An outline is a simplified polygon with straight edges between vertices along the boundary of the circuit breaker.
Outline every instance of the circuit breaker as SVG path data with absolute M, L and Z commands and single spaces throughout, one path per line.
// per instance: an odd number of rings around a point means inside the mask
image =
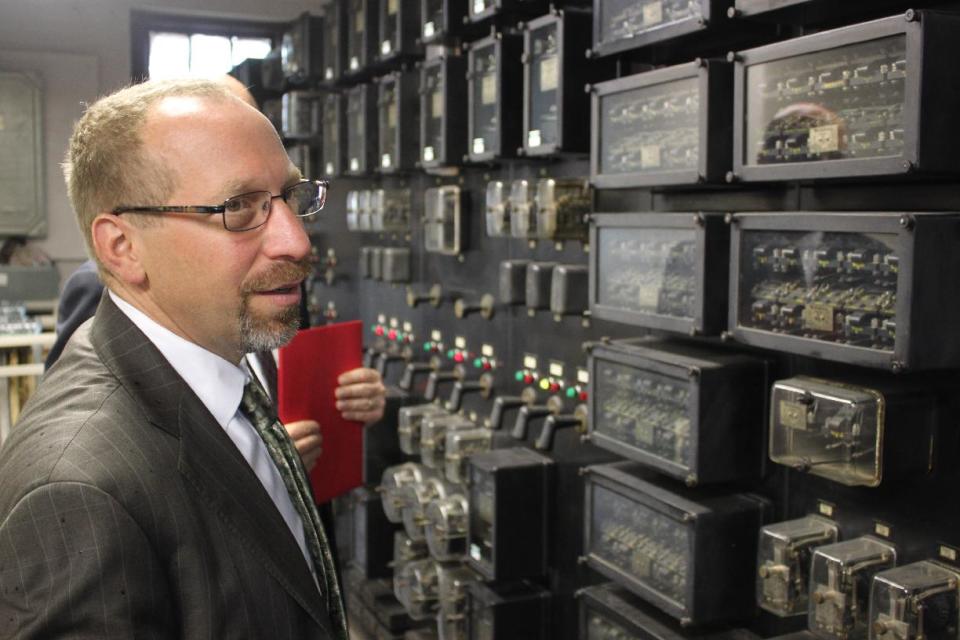
M 754 613 L 753 576 L 757 537 L 770 506 L 766 500 L 754 494 L 693 492 L 657 477 L 631 461 L 588 467 L 585 477 L 585 558 L 589 566 L 685 624 L 700 624 L 751 617 Z
M 764 526 L 760 531 L 758 547 L 757 574 L 757 602 L 760 607 L 780 617 L 803 615 L 807 613 L 810 564 L 813 550 L 817 547 L 837 542 L 838 527 L 835 522 L 821 516 L 806 516 L 798 519 Z
M 953 75 L 953 69 L 943 61 L 954 59 L 960 46 L 954 34 L 960 29 L 960 17 L 944 13 L 910 11 L 906 14 L 819 33 L 736 53 L 735 92 L 736 106 L 734 180 L 783 180 L 912 174 L 916 172 L 957 173 L 953 141 L 957 126 L 950 117 L 960 106 L 960 96 L 926 89 L 945 85 Z
M 383 473 L 380 486 L 380 494 L 384 513 L 391 522 L 400 524 L 403 520 L 403 511 L 406 505 L 406 498 L 403 492 L 405 487 L 422 482 L 428 477 L 428 473 L 421 465 L 413 463 L 406 463 L 387 468 Z
M 474 423 L 465 417 L 455 414 L 436 414 L 425 417 L 421 425 L 420 455 L 424 465 L 440 473 L 444 471 L 447 436 L 451 432 L 471 429 L 475 427 Z
M 467 150 L 464 133 L 467 124 L 465 102 L 467 93 L 465 57 L 449 52 L 420 64 L 420 165 L 426 168 L 460 165 Z
M 591 181 L 599 188 L 611 188 L 693 184 L 723 181 L 730 167 L 732 136 L 730 124 L 733 112 L 733 99 L 731 93 L 732 66 L 725 61 L 701 59 L 694 62 L 630 76 L 592 86 Z
M 580 58 L 589 45 L 590 13 L 571 8 L 559 10 L 552 8 L 547 14 L 532 20 L 524 25 L 524 51 L 522 56 L 524 79 L 524 95 L 522 145 L 520 153 L 530 156 L 550 155 L 560 152 L 586 152 L 589 146 L 589 132 L 582 124 L 589 111 L 589 97 L 582 89 L 588 81 L 588 65 Z
M 754 357 L 680 344 L 644 339 L 634 339 L 594 345 L 589 351 L 588 367 L 593 388 L 590 398 L 589 437 L 593 444 L 658 470 L 691 485 L 728 481 L 759 476 L 763 455 L 762 444 L 767 368 L 766 361 Z
M 874 577 L 870 592 L 869 631 L 869 640 L 948 640 L 957 637 L 960 613 L 960 570 L 955 566 L 931 560 L 924 560 L 878 573 Z
M 448 431 L 445 435 L 444 460 L 444 475 L 449 482 L 458 483 L 466 483 L 467 477 L 469 460 L 471 456 L 490 450 L 492 446 L 492 430 L 482 427 L 476 427 L 468 429 Z
M 425 513 L 427 521 L 425 532 L 426 542 L 431 555 L 435 560 L 444 562 L 462 560 L 466 551 L 466 542 L 469 513 L 469 505 L 466 498 L 460 494 L 454 494 L 430 504 Z
M 545 572 L 548 549 L 547 515 L 552 499 L 554 464 L 550 458 L 524 448 L 505 448 L 479 454 L 470 458 L 468 474 L 470 513 L 467 551 L 469 565 L 489 580 L 501 581 L 540 576 Z
M 866 640 L 868 633 L 868 615 L 871 581 L 876 574 L 895 566 L 897 562 L 896 548 L 887 541 L 869 536 L 865 536 L 820 547 L 814 550 L 810 568 L 808 627 L 816 636 L 825 640 Z
M 746 344 L 804 355 L 893 370 L 956 367 L 960 361 L 960 343 L 952 329 L 960 324 L 960 303 L 952 293 L 952 275 L 960 273 L 960 254 L 953 250 L 953 238 L 960 230 L 960 217 L 956 214 L 922 213 L 818 213 L 795 214 L 738 214 L 732 215 L 729 336 Z M 937 255 L 935 262 L 918 257 Z
M 504 157 L 514 156 L 519 145 L 522 122 L 514 116 L 522 109 L 522 96 L 520 86 L 522 69 L 513 62 L 519 58 L 522 45 L 521 35 L 508 32 L 494 32 L 489 36 L 470 43 L 467 56 L 468 108 L 468 159 L 472 162 L 482 162 Z
M 379 3 L 374 0 L 345 0 L 343 3 L 346 8 L 347 17 L 346 44 L 347 53 L 345 75 L 352 76 L 363 73 L 375 62 L 378 51 L 379 19 L 378 7 Z
M 415 57 L 421 55 L 421 49 L 417 41 L 420 33 L 421 23 L 420 15 L 421 5 L 420 1 L 408 2 L 401 2 L 401 0 L 383 0 L 379 5 L 379 34 L 378 57 L 380 61 L 385 62 L 401 59 Z
M 876 487 L 885 479 L 901 480 L 911 477 L 921 477 L 928 472 L 934 443 L 936 409 L 933 398 L 920 389 L 907 386 L 890 386 L 890 381 L 876 380 L 881 388 L 801 376 L 774 383 L 771 394 L 769 443 L 771 460 L 795 469 L 818 475 L 848 486 Z
M 420 451 L 421 428 L 424 419 L 429 416 L 441 415 L 447 412 L 439 405 L 432 403 L 405 406 L 400 408 L 398 414 L 398 425 L 397 429 L 399 440 L 399 445 L 402 452 L 408 455 L 418 455 Z
M 339 176 L 345 171 L 344 159 L 346 152 L 346 130 L 345 99 L 342 94 L 332 92 L 325 95 L 323 101 L 322 120 L 323 124 L 322 147 L 322 153 L 324 176 L 328 178 Z
M 461 31 L 466 11 L 466 3 L 462 0 L 419 0 L 421 4 L 421 27 L 420 38 L 424 44 L 440 44 L 449 42 Z
M 378 101 L 378 159 L 377 163 L 380 173 L 389 174 L 414 170 L 419 157 L 419 133 L 420 103 L 418 91 L 419 75 L 414 71 L 394 71 L 382 76 L 378 81 L 379 90 Z
M 303 86 L 320 79 L 323 72 L 323 44 L 324 22 L 322 17 L 303 13 L 291 23 L 281 40 L 280 49 L 282 74 L 292 86 Z
M 590 284 L 590 306 L 594 317 L 640 326 L 695 335 L 716 335 L 726 326 L 729 252 L 729 230 L 721 215 L 697 213 L 639 213 L 635 214 L 592 214 L 590 231 L 591 259 Z
M 432 502 L 443 499 L 455 492 L 454 488 L 439 477 L 431 474 L 424 477 L 421 481 L 404 485 L 400 490 L 402 505 L 402 520 L 405 531 L 411 540 L 425 541 L 425 527 L 427 523 L 426 510 Z M 426 473 L 431 473 L 428 469 Z
M 355 85 L 346 91 L 347 146 L 347 164 L 346 173 L 353 176 L 370 174 L 377 165 L 375 158 L 378 138 L 377 85 L 371 83 Z
M 700 31 L 725 20 L 727 8 L 733 4 L 731 0 L 594 0 L 593 55 L 604 56 L 661 42 Z

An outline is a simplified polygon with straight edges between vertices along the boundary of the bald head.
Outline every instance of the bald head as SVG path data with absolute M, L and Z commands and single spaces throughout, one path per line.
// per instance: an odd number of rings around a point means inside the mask
M 232 75 L 226 74 L 219 80 L 224 87 L 240 99 L 256 109 L 260 109 L 248 87 Z

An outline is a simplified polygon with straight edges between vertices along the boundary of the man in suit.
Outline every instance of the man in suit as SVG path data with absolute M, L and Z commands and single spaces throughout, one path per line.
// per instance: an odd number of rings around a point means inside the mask
M 330 552 L 295 448 L 271 413 L 268 398 L 242 363 L 245 353 L 274 349 L 294 336 L 298 318 L 299 285 L 308 272 L 309 242 L 299 217 L 316 214 L 325 197 L 325 185 L 302 180 L 267 119 L 214 82 L 171 81 L 136 84 L 91 105 L 74 131 L 66 167 L 70 197 L 107 290 L 92 321 L 82 326 L 37 390 L 0 453 L 0 637 L 24 639 L 87 638 L 309 638 L 346 640 L 346 622 Z M 358 370 L 341 376 L 336 402 L 346 418 L 364 421 L 377 417 L 383 405 L 383 386 L 374 371 Z

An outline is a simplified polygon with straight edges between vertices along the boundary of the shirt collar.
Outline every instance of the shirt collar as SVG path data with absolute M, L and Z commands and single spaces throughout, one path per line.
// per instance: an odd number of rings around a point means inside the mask
M 199 346 L 179 336 L 161 325 L 113 292 L 109 291 L 110 298 L 117 306 L 146 336 L 156 347 L 206 407 L 221 426 L 225 427 L 237 412 L 249 374 L 246 370 Z

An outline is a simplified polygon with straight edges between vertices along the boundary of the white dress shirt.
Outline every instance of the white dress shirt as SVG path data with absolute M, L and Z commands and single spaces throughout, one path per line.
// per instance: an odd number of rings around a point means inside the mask
M 238 449 L 262 484 L 295 538 L 311 571 L 313 567 L 307 546 L 302 521 L 293 504 L 277 468 L 256 429 L 239 410 L 244 387 L 251 375 L 247 369 L 229 362 L 221 357 L 177 335 L 159 324 L 131 304 L 109 291 L 110 298 L 124 314 L 144 333 L 202 402 Z

